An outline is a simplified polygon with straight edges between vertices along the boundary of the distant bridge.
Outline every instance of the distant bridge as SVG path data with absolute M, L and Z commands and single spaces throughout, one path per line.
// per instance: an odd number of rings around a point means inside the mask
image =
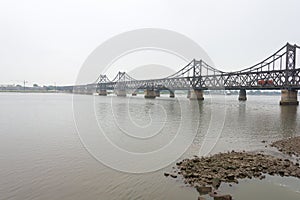
M 282 90 L 282 95 L 281 104 L 298 104 L 297 97 L 297 91 L 300 87 L 300 67 L 296 65 L 296 50 L 300 48 L 299 46 L 287 43 L 272 55 L 255 65 L 235 72 L 225 72 L 208 65 L 205 61 L 201 60 L 198 61 L 194 59 L 179 71 L 167 77 L 159 79 L 139 80 L 133 78 L 125 72 L 120 72 L 111 80 L 105 75 L 100 75 L 96 82 L 84 87 L 94 90 L 100 95 L 107 95 L 107 90 L 112 90 L 119 96 L 123 96 L 130 91 L 134 96 L 136 90 L 145 90 L 145 97 L 154 98 L 159 95 L 159 91 L 164 90 L 169 90 L 171 97 L 174 97 L 174 90 L 188 90 L 190 99 L 203 99 L 203 90 L 240 90 L 239 100 L 246 100 L 246 90 L 259 90 L 263 89 L 272 90 Z M 76 91 L 85 90 L 81 87 L 77 87 Z

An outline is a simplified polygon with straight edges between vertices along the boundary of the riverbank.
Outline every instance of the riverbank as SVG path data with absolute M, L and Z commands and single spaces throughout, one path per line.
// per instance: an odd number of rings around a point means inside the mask
M 222 183 L 226 183 L 231 187 L 233 183 L 238 184 L 239 180 L 247 178 L 249 179 L 256 178 L 261 180 L 265 178 L 267 174 L 274 176 L 282 176 L 300 178 L 300 170 L 299 163 L 293 161 L 289 159 L 280 158 L 264 153 L 238 152 L 232 151 L 225 153 L 220 153 L 206 157 L 200 157 L 194 156 L 193 158 L 187 159 L 177 162 L 172 173 L 166 173 L 163 175 L 175 178 L 182 178 L 183 182 L 186 184 L 196 188 L 200 195 L 199 199 L 205 199 L 204 195 L 208 194 L 215 199 L 232 199 L 231 195 L 227 194 L 219 194 L 218 189 Z M 299 156 L 300 150 L 300 137 L 286 139 L 277 141 L 272 143 L 270 146 L 275 147 L 280 151 L 291 156 Z

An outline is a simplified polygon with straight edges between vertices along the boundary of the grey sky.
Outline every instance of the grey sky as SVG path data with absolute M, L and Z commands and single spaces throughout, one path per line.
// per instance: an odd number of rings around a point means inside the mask
M 217 67 L 225 71 L 231 71 L 243 68 L 256 63 L 272 53 L 287 42 L 300 44 L 300 1 L 294 0 L 264 0 L 209 0 L 205 1 L 195 0 L 109 0 L 104 1 L 96 0 L 53 0 L 49 1 L 31 0 L 0 1 L 0 83 L 19 83 L 25 79 L 30 83 L 47 84 L 57 83 L 61 85 L 74 83 L 80 67 L 87 57 L 96 47 L 109 38 L 122 32 L 140 28 L 163 28 L 179 32 L 189 37 L 203 47 L 214 62 Z

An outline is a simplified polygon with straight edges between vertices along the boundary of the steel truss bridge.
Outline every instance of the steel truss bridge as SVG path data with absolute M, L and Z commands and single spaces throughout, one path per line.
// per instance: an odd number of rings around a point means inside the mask
M 255 65 L 238 71 L 230 72 L 225 72 L 208 65 L 204 60 L 193 60 L 180 70 L 177 72 L 165 78 L 144 80 L 138 80 L 132 77 L 125 72 L 120 72 L 111 80 L 105 75 L 100 75 L 95 83 L 84 86 L 85 88 L 75 86 L 76 91 L 85 90 L 93 90 L 97 92 L 105 90 L 122 90 L 133 91 L 142 89 L 155 90 L 168 90 L 172 91 L 177 90 L 188 90 L 192 89 L 197 90 L 239 90 L 243 89 L 248 90 L 256 90 L 265 89 L 270 90 L 277 89 L 298 90 L 300 87 L 300 67 L 296 65 L 297 50 L 299 46 L 288 43 L 273 54 L 262 61 Z

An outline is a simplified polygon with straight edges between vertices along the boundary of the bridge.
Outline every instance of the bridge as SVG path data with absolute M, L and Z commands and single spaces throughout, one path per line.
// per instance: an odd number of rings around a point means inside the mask
M 247 100 L 246 90 L 281 90 L 281 105 L 298 105 L 297 95 L 297 91 L 300 87 L 300 67 L 296 65 L 296 60 L 297 54 L 296 50 L 300 48 L 299 46 L 288 43 L 273 54 L 262 61 L 250 67 L 238 71 L 230 72 L 225 72 L 211 66 L 202 60 L 193 60 L 177 72 L 167 77 L 158 79 L 140 80 L 135 79 L 125 72 L 120 72 L 111 80 L 105 75 L 100 75 L 95 83 L 86 86 L 86 88 L 92 88 L 100 95 L 107 95 L 109 90 L 114 91 L 117 96 L 125 96 L 129 93 L 136 96 L 136 91 L 140 90 L 144 90 L 145 98 L 157 98 L 162 90 L 168 90 L 170 93 L 170 97 L 175 97 L 175 90 L 188 90 L 188 99 L 204 100 L 203 90 L 239 90 L 239 100 Z

